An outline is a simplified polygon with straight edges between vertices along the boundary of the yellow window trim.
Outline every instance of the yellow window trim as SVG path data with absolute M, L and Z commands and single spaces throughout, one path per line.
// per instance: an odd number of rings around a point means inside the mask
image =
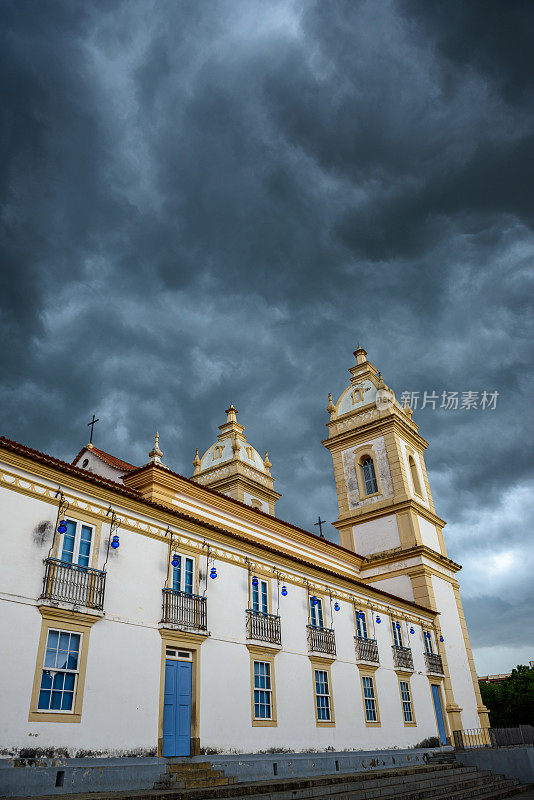
M 28 721 L 33 722 L 56 722 L 77 723 L 81 722 L 84 690 L 91 627 L 100 617 L 47 606 L 39 606 L 42 619 L 30 705 Z M 73 708 L 72 712 L 51 712 L 38 709 L 38 704 L 46 645 L 50 628 L 81 634 L 81 646 L 78 664 L 78 674 Z
M 377 468 L 376 455 L 371 445 L 363 445 L 353 450 L 354 458 L 354 462 L 358 485 L 360 500 L 382 496 L 382 490 L 379 472 Z M 377 492 L 367 494 L 365 490 L 365 485 L 363 477 L 361 462 L 366 456 L 372 459 L 376 482 L 378 488 Z
M 277 714 L 276 695 L 275 672 L 275 658 L 278 651 L 272 648 L 252 645 L 247 645 L 250 655 L 250 675 L 251 697 L 251 721 L 252 727 L 277 727 Z M 254 691 L 254 662 L 259 661 L 269 663 L 270 667 L 271 695 L 271 719 L 256 719 L 255 714 Z
M 333 694 L 333 688 L 331 674 L 331 668 L 334 658 L 328 658 L 309 654 L 308 657 L 310 660 L 312 669 L 311 670 L 316 727 L 320 728 L 335 727 L 334 699 Z M 318 720 L 315 674 L 316 669 L 327 672 L 329 689 L 330 711 L 330 720 Z
M 360 674 L 360 685 L 362 694 L 363 714 L 365 725 L 368 727 L 381 727 L 380 712 L 379 707 L 377 687 L 374 675 L 379 666 L 379 665 L 374 666 L 362 665 L 357 664 Z M 363 677 L 368 677 L 372 679 L 373 682 L 374 698 L 377 721 L 367 721 L 365 702 L 365 696 L 363 682 Z
M 414 704 L 412 689 L 410 681 L 411 673 L 407 674 L 397 670 L 397 676 L 398 680 L 401 705 L 401 709 L 402 719 L 405 727 L 416 727 L 417 725 Z M 401 686 L 400 687 L 401 681 L 407 683 L 410 697 L 410 702 L 412 714 L 412 722 L 406 722 L 404 718 L 404 713 Z

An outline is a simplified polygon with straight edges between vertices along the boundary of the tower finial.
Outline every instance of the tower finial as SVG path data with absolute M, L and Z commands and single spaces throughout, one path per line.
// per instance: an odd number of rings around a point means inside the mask
M 199 457 L 199 451 L 197 447 L 195 457 L 192 463 L 195 468 L 194 475 L 198 474 L 198 472 L 200 472 L 201 461 Z
M 356 358 L 357 364 L 361 364 L 366 362 L 366 356 L 367 354 L 365 350 L 358 344 L 357 348 L 354 352 L 353 354 Z
M 335 406 L 333 402 L 332 396 L 332 392 L 328 394 L 329 402 L 326 411 L 331 414 L 335 411 Z
M 154 464 L 160 464 L 162 463 L 161 459 L 163 455 L 162 451 L 159 447 L 159 432 L 156 432 L 155 437 L 155 443 L 153 448 L 149 453 L 149 457 Z
M 268 451 L 267 450 L 265 451 L 264 466 L 265 470 L 267 474 L 270 474 L 269 470 L 272 465 L 272 464 L 269 459 L 268 455 Z
M 231 403 L 230 407 L 224 412 L 227 414 L 227 423 L 234 422 L 234 424 L 237 420 L 237 414 L 238 412 L 236 408 Z

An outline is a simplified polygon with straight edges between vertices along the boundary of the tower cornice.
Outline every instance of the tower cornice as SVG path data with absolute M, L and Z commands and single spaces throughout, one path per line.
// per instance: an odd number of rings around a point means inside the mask
M 358 508 L 352 509 L 350 513 L 340 517 L 337 521 L 332 522 L 333 526 L 339 529 L 364 523 L 372 519 L 389 516 L 393 513 L 405 511 L 410 509 L 433 524 L 443 528 L 447 523 L 428 508 L 412 498 L 407 498 L 396 502 L 393 497 L 376 503 L 371 506 L 365 506 Z

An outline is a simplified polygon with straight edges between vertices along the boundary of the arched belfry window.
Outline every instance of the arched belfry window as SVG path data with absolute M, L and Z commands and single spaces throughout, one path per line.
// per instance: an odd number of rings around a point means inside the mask
M 409 455 L 409 459 L 408 459 L 411 477 L 413 486 L 415 493 L 422 497 L 422 491 L 416 464 L 414 459 L 412 455 Z
M 374 494 L 378 492 L 378 486 L 375 471 L 373 460 L 370 456 L 364 456 L 360 462 L 366 495 Z

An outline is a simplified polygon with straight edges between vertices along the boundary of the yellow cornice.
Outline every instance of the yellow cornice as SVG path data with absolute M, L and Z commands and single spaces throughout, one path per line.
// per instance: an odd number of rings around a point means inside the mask
M 364 506 L 360 508 L 353 509 L 346 515 L 333 522 L 332 525 L 338 529 L 363 523 L 373 519 L 385 516 L 389 516 L 394 513 L 411 509 L 416 513 L 441 528 L 445 527 L 446 522 L 425 506 L 421 504 L 414 498 L 409 498 L 398 501 L 391 500 L 387 498 L 378 505 L 376 502 L 373 506 Z
M 372 435 L 378 430 L 395 429 L 397 433 L 413 443 L 416 448 L 423 450 L 427 448 L 429 443 L 415 430 L 409 427 L 409 421 L 399 416 L 403 413 L 396 408 L 394 413 L 389 412 L 378 412 L 376 416 L 367 421 L 362 421 L 361 425 L 348 428 L 323 440 L 322 444 L 330 450 L 335 450 L 350 446 L 355 436 L 359 437 Z M 326 423 L 329 428 L 349 419 L 355 412 L 350 412 Z M 369 404 L 364 410 L 360 409 L 355 418 L 360 414 L 368 413 L 375 408 L 374 404 Z
M 227 459 L 226 461 L 218 462 L 194 475 L 191 479 L 200 485 L 209 485 L 212 489 L 215 484 L 220 482 L 226 478 L 238 476 L 247 481 L 253 482 L 267 491 L 271 491 L 274 496 L 278 497 L 282 496 L 273 489 L 274 479 L 271 475 L 261 471 L 257 467 L 237 459 Z M 201 483 L 199 479 L 207 476 L 208 479 L 222 469 L 227 469 L 231 472 L 221 478 L 215 478 L 213 483 L 205 484 Z M 252 471 L 252 475 L 246 474 L 245 469 Z M 254 475 L 260 476 L 257 479 Z
M 366 562 L 362 565 L 361 570 L 364 571 L 369 568 L 398 561 L 404 561 L 409 558 L 414 557 L 425 557 L 439 564 L 452 572 L 457 572 L 462 569 L 461 565 L 425 545 L 417 545 L 407 549 L 400 548 L 388 551 L 383 555 L 371 556 L 367 558 Z

